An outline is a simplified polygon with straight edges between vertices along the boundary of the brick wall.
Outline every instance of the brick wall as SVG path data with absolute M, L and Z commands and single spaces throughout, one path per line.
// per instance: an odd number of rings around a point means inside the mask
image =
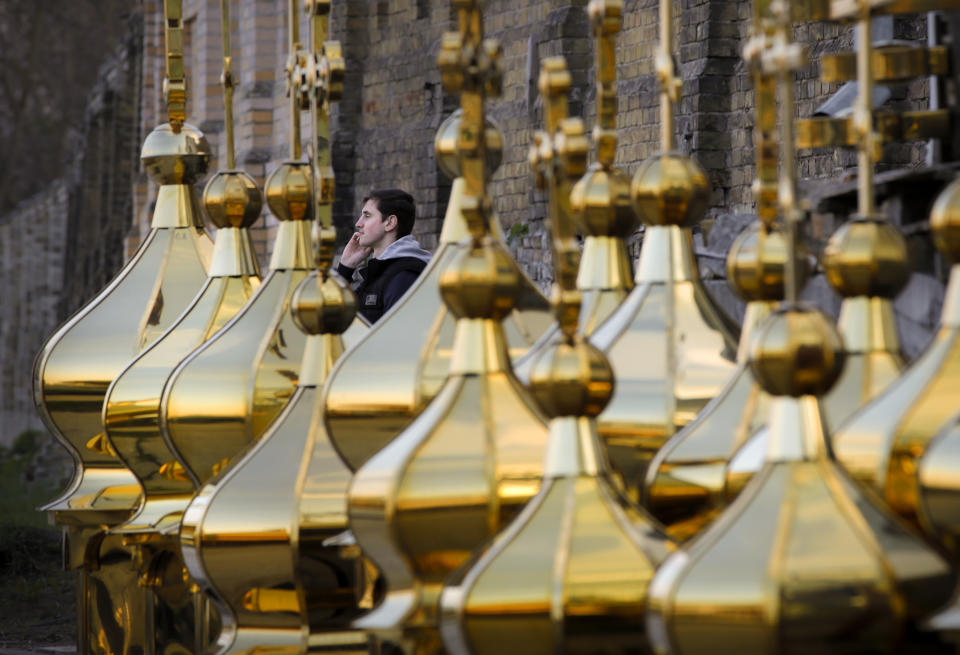
M 332 144 L 337 178 L 335 220 L 345 240 L 365 194 L 375 187 L 400 186 L 416 196 L 419 219 L 414 233 L 427 248 L 435 245 L 451 186 L 432 155 L 437 126 L 457 107 L 457 98 L 443 92 L 435 61 L 442 34 L 456 25 L 449 0 L 335 0 L 331 21 L 333 36 L 342 42 L 347 66 L 344 98 L 333 107 Z M 157 189 L 140 170 L 139 149 L 147 133 L 166 118 L 160 91 L 164 74 L 162 2 L 142 0 L 129 38 L 91 95 L 87 130 L 70 177 L 30 206 L 49 207 L 66 192 L 64 274 L 59 290 L 48 284 L 43 291 L 56 294 L 57 316 L 46 332 L 104 285 L 147 232 Z M 676 56 L 683 82 L 677 122 L 679 148 L 693 155 L 706 169 L 713 189 L 707 227 L 696 239 L 701 269 L 711 291 L 733 315 L 743 310 L 724 280 L 723 256 L 736 234 L 751 221 L 753 164 L 752 123 L 753 90 L 740 54 L 749 32 L 750 3 L 733 0 L 685 0 L 675 4 Z M 534 191 L 526 158 L 533 130 L 542 126 L 542 104 L 535 86 L 542 58 L 563 54 L 572 72 L 571 111 L 592 125 L 595 114 L 593 43 L 586 14 L 587 0 L 487 0 L 485 31 L 503 45 L 504 94 L 488 103 L 489 116 L 504 130 L 504 157 L 490 185 L 495 208 L 505 229 L 522 226 L 509 246 L 525 271 L 544 288 L 553 277 L 544 221 L 547 211 L 544 195 Z M 289 156 L 289 122 L 283 70 L 287 55 L 287 0 L 237 0 L 231 3 L 234 70 L 239 82 L 235 95 L 237 163 L 260 184 Z M 617 165 L 631 176 L 642 161 L 658 151 L 659 105 L 653 63 L 657 45 L 657 0 L 625 0 L 623 28 L 618 40 L 617 63 L 619 101 Z M 190 122 L 203 129 L 217 156 L 215 168 L 225 167 L 223 104 L 220 92 L 220 21 L 218 0 L 184 0 Z M 910 201 L 909 185 L 892 181 L 880 190 L 893 219 L 911 229 L 910 243 L 919 275 L 897 305 L 911 356 L 926 342 L 937 316 L 945 267 L 934 254 L 923 224 L 930 202 Z M 848 151 L 827 149 L 801 152 L 799 170 L 818 210 L 812 235 L 821 243 L 852 210 L 855 155 Z M 853 46 L 852 27 L 813 22 L 796 28 L 796 37 L 809 47 L 813 59 L 797 80 L 797 116 L 807 117 L 840 86 L 820 83 L 818 56 Z M 924 142 L 888 145 L 879 172 L 918 166 L 927 154 Z M 925 79 L 891 86 L 890 108 L 924 108 L 929 97 Z M 885 28 L 893 38 L 925 41 L 926 27 L 923 17 L 894 19 Z M 267 214 L 253 229 L 260 262 L 266 266 L 277 221 Z M 1 311 L 4 349 L 19 347 L 11 332 L 25 325 L 19 309 Z M 26 362 L 5 363 L 7 395 L 13 381 L 30 379 Z M 815 277 L 809 292 L 829 309 L 836 309 L 838 299 Z M 950 167 L 925 178 L 923 200 L 954 173 Z M 0 218 L 0 235 L 8 233 L 22 219 Z M 307 20 L 301 19 L 302 43 L 309 43 Z M 304 145 L 309 141 L 309 119 L 302 117 Z M 37 291 L 15 286 L 24 298 Z M 636 256 L 640 231 L 630 242 Z

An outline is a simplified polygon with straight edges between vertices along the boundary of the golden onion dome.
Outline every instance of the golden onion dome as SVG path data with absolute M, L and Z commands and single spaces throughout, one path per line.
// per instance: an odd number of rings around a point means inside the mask
M 318 272 L 313 272 L 299 284 L 292 297 L 291 310 L 295 324 L 308 335 L 333 334 L 342 334 L 350 327 L 356 315 L 356 296 L 344 280 L 338 276 L 328 275 L 320 279 Z
M 897 229 L 885 221 L 874 219 L 854 219 L 841 226 L 830 238 L 824 252 L 823 262 L 827 278 L 833 288 L 843 297 L 868 296 L 893 298 L 901 291 L 909 277 L 908 255 L 906 241 Z
M 939 250 L 953 262 L 960 262 L 960 179 L 953 182 L 942 191 L 935 202 L 929 220 L 935 242 Z
M 252 226 L 260 216 L 263 205 L 262 196 L 254 180 L 243 171 L 226 171 L 216 174 L 207 184 L 203 193 L 203 207 L 208 218 L 217 228 L 247 228 Z
M 803 305 L 795 305 L 778 309 L 759 327 L 750 347 L 749 355 L 751 368 L 758 383 L 771 395 L 799 397 L 806 395 L 824 395 L 837 380 L 842 370 L 844 361 L 844 348 L 840 335 L 830 321 L 819 311 Z
M 642 221 L 648 225 L 659 225 L 690 226 L 702 217 L 708 206 L 710 189 L 706 174 L 700 165 L 688 156 L 678 152 L 668 152 L 646 159 L 635 174 L 630 189 L 636 211 Z
M 141 159 L 146 171 L 155 182 L 161 185 L 176 184 L 194 184 L 207 173 L 211 157 L 211 148 L 204 134 L 195 126 L 184 123 L 179 131 L 175 133 L 168 122 L 157 127 L 147 136 L 141 151 Z
M 738 236 L 731 247 L 726 260 L 727 277 L 732 288 L 746 301 L 769 301 L 783 299 L 788 249 L 784 235 L 780 232 L 769 228 L 758 221 Z
M 296 221 L 308 219 L 312 214 L 312 172 L 309 164 L 297 161 L 286 161 L 277 168 L 267 181 L 265 192 L 266 199 L 270 209 L 279 221 Z
M 573 187 L 570 198 L 571 209 L 578 224 L 585 233 L 596 236 L 610 236 L 623 238 L 629 236 L 636 228 L 637 218 L 630 200 L 630 179 L 626 174 L 614 167 L 606 167 L 596 162 Z
M 462 115 L 462 109 L 458 109 L 445 119 L 438 130 L 434 142 L 434 147 L 438 163 L 442 171 L 453 180 L 461 175 L 459 158 L 457 146 Z M 501 164 L 503 150 L 503 137 L 501 129 L 487 117 L 486 122 L 486 144 L 487 176 L 492 175 Z

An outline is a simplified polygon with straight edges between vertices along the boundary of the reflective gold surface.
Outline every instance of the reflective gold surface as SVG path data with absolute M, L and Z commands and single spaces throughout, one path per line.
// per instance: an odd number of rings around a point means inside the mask
M 309 167 L 303 163 L 287 162 L 267 182 L 267 199 L 280 220 L 271 261 L 271 270 L 256 293 L 225 327 L 178 365 L 166 385 L 161 402 L 161 427 L 168 445 L 197 489 L 247 446 L 258 439 L 295 393 L 306 336 L 294 325 L 290 310 L 290 296 L 312 267 L 313 257 L 310 239 L 311 184 Z
M 144 489 L 143 499 L 137 512 L 118 529 L 125 533 L 156 531 L 162 533 L 175 528 L 182 512 L 195 490 L 189 479 L 169 474 L 175 458 L 162 437 L 159 424 L 160 402 L 165 382 L 179 362 L 231 320 L 260 285 L 259 272 L 248 232 L 245 227 L 223 227 L 218 235 L 214 250 L 214 260 L 235 262 L 240 265 L 230 271 L 221 266 L 217 274 L 212 275 L 189 307 L 167 332 L 117 376 L 107 393 L 103 409 L 103 419 L 106 436 L 121 459 L 133 472 Z
M 808 392 L 823 392 L 839 374 L 842 358 L 841 339 L 823 316 L 811 310 L 792 307 L 779 311 L 759 329 L 751 350 L 751 363 L 759 381 L 769 393 L 789 392 L 773 401 L 770 442 L 764 466 L 733 505 L 683 550 L 668 558 L 650 585 L 648 625 L 657 653 L 715 653 L 720 642 L 724 651 L 760 653 L 805 652 L 900 652 L 902 633 L 950 599 L 954 577 L 946 561 L 857 486 L 831 457 L 817 399 Z
M 737 238 L 730 250 L 727 261 L 728 277 L 734 290 L 748 302 L 737 356 L 736 371 L 717 396 L 706 405 L 693 421 L 674 435 L 657 453 L 648 469 L 644 491 L 644 504 L 654 516 L 664 523 L 667 533 L 674 539 L 684 541 L 695 535 L 727 505 L 725 486 L 728 460 L 767 422 L 771 398 L 756 382 L 748 367 L 747 352 L 751 337 L 758 324 L 769 314 L 777 297 L 782 297 L 787 255 L 786 244 L 782 234 L 768 229 L 759 221 Z
M 410 653 L 442 652 L 437 626 L 437 604 L 443 584 L 533 496 L 539 486 L 547 431 L 530 395 L 512 373 L 502 320 L 511 313 L 521 291 L 518 267 L 489 229 L 495 220 L 487 190 L 488 169 L 485 137 L 485 96 L 499 92 L 501 76 L 499 44 L 484 39 L 481 4 L 473 0 L 457 0 L 460 32 L 446 35 L 438 59 L 446 92 L 461 92 L 462 117 L 456 146 L 464 188 L 461 204 L 470 239 L 440 276 L 440 294 L 456 322 L 449 374 L 436 396 L 402 433 L 364 463 L 351 482 L 348 505 L 350 526 L 359 544 L 381 570 L 387 582 L 386 596 L 376 609 L 353 624 Z
M 52 512 L 53 521 L 66 527 L 66 567 L 80 569 L 80 594 L 78 598 L 78 645 L 81 653 L 139 653 L 155 647 L 149 614 L 153 611 L 153 591 L 137 585 L 142 573 L 137 549 L 126 546 L 120 537 L 106 536 L 102 530 L 127 520 L 140 504 L 141 487 L 106 439 L 101 420 L 102 406 L 110 384 L 130 360 L 164 333 L 192 301 L 208 275 L 212 245 L 203 230 L 194 184 L 206 171 L 211 150 L 201 132 L 186 123 L 175 133 L 168 124 L 155 129 L 146 140 L 141 154 L 146 170 L 160 186 L 150 232 L 139 249 L 111 283 L 48 339 L 35 363 L 35 397 L 40 415 L 51 430 L 76 460 L 73 480 L 63 494 L 42 509 Z
M 61 496 L 43 509 L 56 512 L 116 512 L 115 518 L 91 515 L 90 524 L 115 524 L 135 508 L 140 490 L 135 479 L 116 456 L 86 447 L 102 430 L 101 411 L 107 387 L 133 356 L 154 341 L 178 318 L 204 283 L 213 245 L 203 231 L 196 195 L 188 184 L 169 184 L 160 187 L 152 229 L 138 251 L 105 290 L 87 304 L 48 340 L 36 361 L 35 396 L 39 411 L 50 429 L 73 454 L 77 465 L 73 482 Z M 185 124 L 180 142 L 193 141 L 206 145 L 201 134 Z M 165 156 L 157 150 L 153 157 L 158 160 Z
M 637 271 L 637 285 L 617 311 L 591 335 L 590 341 L 604 352 L 611 362 L 617 382 L 612 400 L 598 419 L 598 429 L 616 475 L 620 476 L 632 500 L 638 501 L 647 466 L 658 449 L 680 428 L 689 423 L 724 386 L 735 372 L 734 360 L 738 330 L 707 294 L 699 279 L 689 231 L 677 226 L 648 225 Z
M 554 653 L 643 652 L 648 646 L 643 620 L 648 583 L 671 548 L 668 541 L 641 511 L 625 503 L 603 474 L 604 460 L 592 419 L 563 416 L 552 421 L 544 480 L 540 491 L 471 569 L 460 586 L 446 588 L 442 598 L 444 643 L 450 654 L 521 653 L 527 654 Z
M 354 471 L 403 430 L 438 392 L 444 381 L 450 365 L 455 320 L 441 301 L 437 288 L 441 274 L 464 248 L 460 244 L 468 233 L 462 209 L 466 181 L 459 177 L 454 181 L 438 246 L 430 262 L 405 295 L 369 332 L 358 346 L 346 353 L 332 373 L 324 392 L 326 428 L 338 451 Z M 515 309 L 504 319 L 503 328 L 511 358 L 515 359 L 523 355 L 551 323 L 548 302 L 523 273 L 518 271 L 520 290 Z M 492 235 L 500 242 L 502 238 L 498 220 L 492 220 Z
M 686 155 L 675 151 L 674 105 L 679 99 L 681 83 L 674 68 L 672 14 L 665 5 L 660 11 L 660 44 L 655 65 L 660 88 L 661 152 L 640 165 L 631 182 L 631 195 L 635 210 L 646 225 L 634 288 L 617 310 L 589 338 L 610 360 L 617 382 L 611 402 L 598 419 L 598 429 L 614 474 L 630 500 L 639 502 L 646 470 L 654 454 L 678 429 L 689 423 L 711 398 L 719 392 L 735 370 L 733 359 L 740 330 L 708 295 L 699 278 L 689 228 L 707 209 L 710 191 L 704 170 Z
M 960 312 L 960 273 L 954 265 L 946 292 L 939 329 L 930 345 L 886 391 L 850 419 L 834 437 L 834 447 L 837 457 L 856 479 L 876 489 L 898 514 L 933 533 L 938 533 L 926 518 L 920 501 L 917 475 L 920 462 L 934 437 L 948 426 L 957 412 L 954 396 L 957 367 L 960 362 Z M 951 185 L 938 199 L 931 217 L 931 224 L 940 245 L 946 253 L 953 253 L 957 186 Z M 932 471 L 938 465 L 930 464 Z

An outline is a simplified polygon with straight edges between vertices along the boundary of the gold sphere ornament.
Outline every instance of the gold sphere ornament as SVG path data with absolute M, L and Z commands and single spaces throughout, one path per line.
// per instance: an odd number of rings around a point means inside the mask
M 539 405 L 549 417 L 574 416 L 597 416 L 608 404 L 613 392 L 613 372 L 606 358 L 597 348 L 578 337 L 573 343 L 557 343 L 541 353 L 533 364 L 530 375 L 529 386 Z
M 737 294 L 746 301 L 771 301 L 783 299 L 788 251 L 786 240 L 781 232 L 771 229 L 758 221 L 743 232 L 736 238 L 729 251 L 726 262 L 727 275 L 730 285 Z
M 291 311 L 296 325 L 308 335 L 333 334 L 342 334 L 351 326 L 356 315 L 357 305 L 356 296 L 343 279 L 334 275 L 321 276 L 316 272 L 312 272 L 295 290 L 291 303 Z
M 295 161 L 287 161 L 280 165 L 268 179 L 265 189 L 266 200 L 270 209 L 279 221 L 297 221 L 309 219 L 312 215 L 312 198 L 313 188 L 311 167 L 307 163 Z
M 147 174 L 159 185 L 192 185 L 207 174 L 212 153 L 209 143 L 201 131 L 193 125 L 184 123 L 179 131 L 175 133 L 168 122 L 157 127 L 147 136 L 141 151 L 141 159 Z
M 953 262 L 960 262 L 960 178 L 949 185 L 940 193 L 933 206 L 929 220 L 935 243 L 940 251 Z
M 617 168 L 603 166 L 596 162 L 573 187 L 570 198 L 571 209 L 578 224 L 585 233 L 596 236 L 608 236 L 624 238 L 633 233 L 637 223 L 637 218 L 630 201 L 630 178 Z
M 226 171 L 216 174 L 206 185 L 202 198 L 203 208 L 208 219 L 218 228 L 250 228 L 260 216 L 263 206 L 263 198 L 254 180 L 244 171 Z
M 453 180 L 461 175 L 460 168 L 458 143 L 460 127 L 463 113 L 462 109 L 457 109 L 442 123 L 435 136 L 434 147 L 438 163 L 442 171 Z M 503 136 L 502 131 L 496 123 L 486 118 L 486 168 L 488 176 L 492 176 L 502 162 L 503 144 Z
M 759 326 L 750 347 L 750 366 L 759 384 L 771 395 L 799 397 L 806 395 L 821 395 L 827 392 L 837 380 L 842 370 L 844 361 L 844 349 L 839 333 L 829 320 L 819 310 L 801 305 L 780 307 Z
M 708 207 L 710 190 L 706 174 L 701 166 L 688 156 L 678 152 L 666 152 L 645 160 L 632 178 L 631 193 L 635 209 L 641 220 L 648 225 L 669 225 L 688 227 L 701 218 Z
M 515 263 L 503 246 L 495 240 L 488 237 L 486 247 L 476 247 L 461 251 L 441 275 L 439 283 L 441 296 L 456 318 L 491 318 L 499 321 L 509 314 L 515 305 L 519 289 L 519 276 Z
M 909 277 L 908 255 L 906 241 L 897 229 L 885 221 L 876 219 L 854 219 L 841 226 L 831 237 L 824 251 L 823 263 L 828 282 L 843 297 L 870 296 L 893 298 L 903 289 Z

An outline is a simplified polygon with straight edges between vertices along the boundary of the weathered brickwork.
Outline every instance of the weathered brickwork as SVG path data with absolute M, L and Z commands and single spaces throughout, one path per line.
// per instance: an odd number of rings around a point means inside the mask
M 347 65 L 344 96 L 333 109 L 332 144 L 337 181 L 334 214 L 344 240 L 367 192 L 376 187 L 404 187 L 416 195 L 419 218 L 415 233 L 426 247 L 435 246 L 451 185 L 437 165 L 432 144 L 438 126 L 457 106 L 457 97 L 444 92 L 435 62 L 443 32 L 455 28 L 456 16 L 448 0 L 334 0 L 331 37 L 341 40 Z M 45 273 L 44 293 L 56 293 L 55 309 L 35 319 L 37 344 L 72 309 L 101 288 L 146 235 L 157 191 L 139 168 L 139 146 L 152 128 L 166 119 L 160 90 L 164 74 L 162 2 L 142 0 L 127 48 L 92 96 L 85 144 L 77 154 L 76 174 L 30 206 L 47 207 L 65 193 L 65 243 L 57 256 L 64 272 Z M 749 34 L 751 3 L 737 0 L 683 0 L 675 5 L 676 60 L 684 84 L 677 111 L 677 146 L 704 165 L 713 188 L 708 219 L 696 237 L 701 269 L 710 290 L 735 315 L 743 307 L 726 286 L 723 257 L 734 236 L 751 221 L 753 165 L 753 90 L 741 54 Z M 573 75 L 570 110 L 592 126 L 595 115 L 594 46 L 586 11 L 587 0 L 488 0 L 485 5 L 487 35 L 498 39 L 503 47 L 504 92 L 488 103 L 489 115 L 504 132 L 504 158 L 491 183 L 491 196 L 513 253 L 532 279 L 545 288 L 553 278 L 544 197 L 534 190 L 526 154 L 534 131 L 544 120 L 536 81 L 542 58 L 563 54 Z M 237 161 L 262 186 L 273 169 L 290 156 L 290 124 L 284 68 L 288 55 L 287 0 L 236 0 L 231 2 Z M 928 155 L 925 142 L 886 145 L 879 170 L 893 176 L 878 187 L 883 208 L 908 231 L 918 275 L 897 305 L 910 356 L 924 345 L 939 311 L 944 269 L 923 226 L 931 197 L 954 172 L 950 166 L 921 180 L 897 178 L 905 168 L 919 167 Z M 631 176 L 642 161 L 659 150 L 659 104 L 654 62 L 658 38 L 658 1 L 625 0 L 623 29 L 618 39 L 617 66 L 619 100 L 617 165 Z M 225 167 L 224 118 L 220 86 L 220 21 L 218 0 L 184 0 L 189 121 L 203 130 L 217 155 L 213 169 Z M 816 211 L 812 231 L 815 249 L 854 210 L 856 158 L 852 151 L 825 149 L 800 152 L 798 169 Z M 851 26 L 813 23 L 797 26 L 796 39 L 807 45 L 813 60 L 797 77 L 797 116 L 808 117 L 842 85 L 820 83 L 818 58 L 823 54 L 853 48 L 854 34 Z M 929 101 L 926 79 L 890 85 L 889 109 L 923 109 Z M 889 19 L 881 28 L 889 38 L 926 41 L 926 21 L 922 18 Z M 261 263 L 266 266 L 277 221 L 267 213 L 253 230 Z M 0 317 L 5 350 L 20 344 L 8 334 L 25 326 L 23 315 L 5 307 Z M 13 380 L 29 380 L 26 361 L 6 359 L 1 398 Z M 835 312 L 839 300 L 815 277 L 807 293 Z M 301 116 L 303 146 L 309 145 L 310 118 Z M 903 191 L 923 183 L 923 198 L 912 199 Z M 309 43 L 308 23 L 301 19 L 301 42 Z M 630 243 L 633 255 L 639 253 L 640 228 Z M 0 236 L 19 219 L 2 218 Z M 14 285 L 19 294 L 33 295 L 32 287 Z

